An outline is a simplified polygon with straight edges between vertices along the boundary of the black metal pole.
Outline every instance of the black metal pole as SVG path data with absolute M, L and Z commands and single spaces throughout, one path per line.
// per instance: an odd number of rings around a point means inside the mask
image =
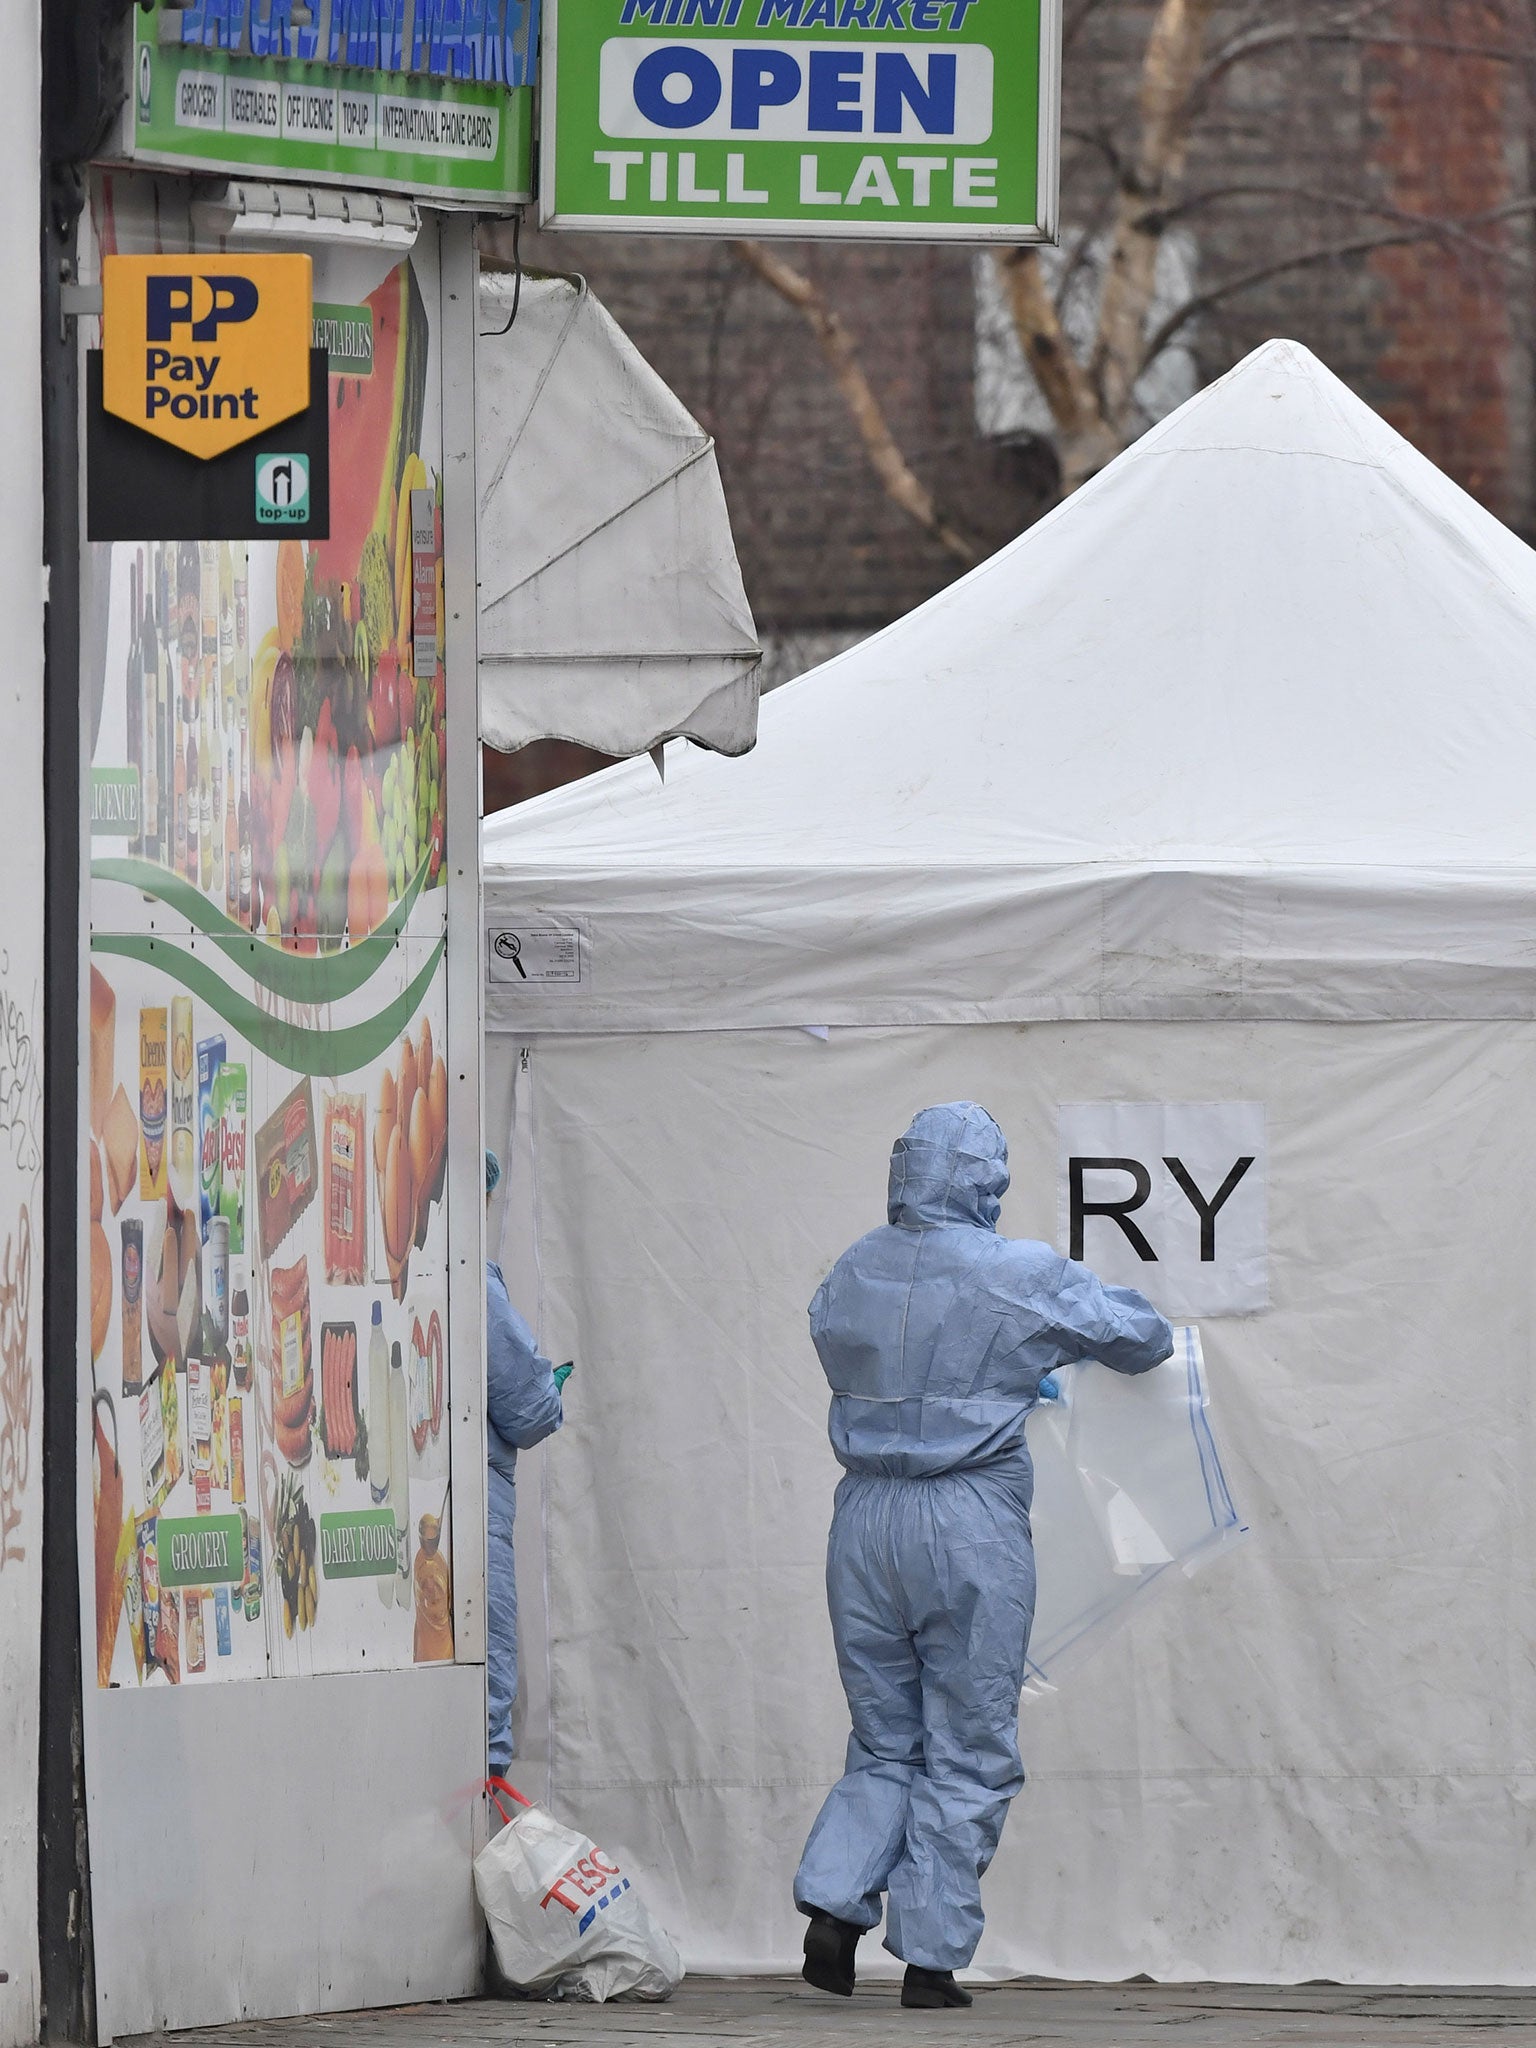
M 77 346 L 73 321 L 64 314 L 63 288 L 74 281 L 78 226 L 84 190 L 81 167 L 102 116 L 103 9 L 46 0 L 43 11 L 43 121 L 41 241 L 44 551 L 47 574 L 44 703 L 44 1102 L 42 1344 L 43 1539 L 39 1799 L 39 1933 L 43 2040 L 89 2044 L 95 2031 L 83 1754 L 81 1622 L 77 1528 L 77 1288 L 80 1014 L 80 846 L 81 814 L 80 539 Z

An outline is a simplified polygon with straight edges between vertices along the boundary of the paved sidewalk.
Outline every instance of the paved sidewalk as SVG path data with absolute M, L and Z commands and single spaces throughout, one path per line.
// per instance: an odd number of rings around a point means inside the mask
M 1536 2042 L 1536 1991 L 1214 1987 L 1088 1986 L 1025 1982 L 978 1990 L 972 2011 L 929 2014 L 900 2009 L 897 1984 L 873 1983 L 846 2003 L 817 1994 L 795 1980 L 689 1980 L 665 2006 L 461 2002 L 317 2019 L 234 2025 L 215 2030 L 140 2037 L 134 2048 L 492 2048 L 492 2044 L 543 2044 L 543 2048 L 648 2048 L 648 2044 L 674 2040 L 699 2048 L 871 2048 L 874 2043 L 962 2040 L 975 2048 L 1060 2043 L 1069 2048 L 1238 2048 L 1238 2044 L 1299 2044 L 1311 2048 L 1448 2048 L 1450 2044 Z

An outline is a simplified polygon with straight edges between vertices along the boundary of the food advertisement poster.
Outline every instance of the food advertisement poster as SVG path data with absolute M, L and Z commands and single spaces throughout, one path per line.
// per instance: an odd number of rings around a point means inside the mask
M 82 1175 L 92 1325 L 80 1404 L 93 1505 L 96 1684 L 127 1688 L 441 1663 L 454 1657 L 447 1370 L 445 695 L 438 276 L 429 240 L 411 253 L 345 250 L 316 258 L 316 321 L 331 330 L 329 539 L 119 544 L 92 550 L 104 663 L 91 764 L 89 1110 Z

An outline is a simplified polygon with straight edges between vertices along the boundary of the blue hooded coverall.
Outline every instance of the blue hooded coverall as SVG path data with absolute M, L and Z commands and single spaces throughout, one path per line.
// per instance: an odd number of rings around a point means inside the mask
M 511 1303 L 499 1266 L 487 1263 L 487 1400 L 488 1492 L 487 1617 L 488 1757 L 491 1775 L 504 1775 L 513 1753 L 511 1717 L 517 1690 L 517 1610 L 514 1557 L 515 1473 L 517 1451 L 537 1444 L 560 1427 L 564 1413 L 550 1362 L 539 1351 L 529 1327 Z
M 831 1622 L 852 1724 L 844 1774 L 817 1816 L 795 1880 L 795 1902 L 868 1930 L 877 1924 L 887 1895 L 886 1948 L 911 1965 L 947 1972 L 970 1963 L 984 1927 L 979 1884 L 993 1857 L 1010 1802 L 1024 1784 L 1016 1728 L 1036 1588 L 1030 1522 L 1033 1479 L 1024 1426 L 1042 1378 L 1061 1363 L 1090 1358 L 1130 1374 L 1148 1370 L 1172 1354 L 1171 1327 L 1138 1292 L 1103 1285 L 1091 1271 L 1040 1243 L 998 1237 L 995 1227 L 1009 1179 L 1004 1135 L 979 1105 L 961 1102 L 923 1110 L 893 1149 L 887 1223 L 843 1254 L 810 1305 L 811 1334 L 832 1391 L 829 1438 L 845 1473 L 837 1489 L 826 1571 Z

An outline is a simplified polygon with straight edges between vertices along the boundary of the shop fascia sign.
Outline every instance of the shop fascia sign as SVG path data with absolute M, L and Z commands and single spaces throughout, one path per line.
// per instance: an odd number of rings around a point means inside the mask
M 240 176 L 253 174 L 408 192 L 419 198 L 503 206 L 531 196 L 532 72 L 537 44 L 539 0 L 209 0 L 176 9 L 161 2 L 153 11 L 135 8 L 122 154 L 131 161 Z
M 542 64 L 541 222 L 554 229 L 973 242 L 1043 242 L 1055 237 L 1059 154 L 1059 0 L 546 0 Z

